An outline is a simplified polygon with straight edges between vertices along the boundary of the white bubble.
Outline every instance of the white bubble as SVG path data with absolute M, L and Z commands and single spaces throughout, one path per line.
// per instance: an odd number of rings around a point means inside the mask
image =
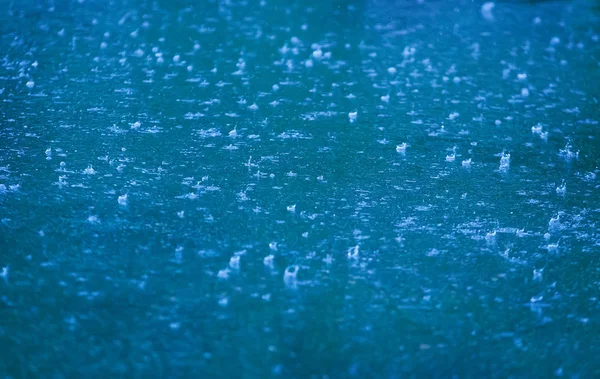
M 83 171 L 84 174 L 92 175 L 96 173 L 97 172 L 93 169 L 92 165 L 90 165 L 85 169 Z
M 543 300 L 543 296 L 539 295 L 541 296 L 535 296 L 531 297 L 530 301 L 531 303 L 535 303 L 540 301 Z
M 220 306 L 225 307 L 227 306 L 229 302 L 229 298 L 228 297 L 225 297 L 221 298 L 218 302 L 218 303 Z
M 501 156 L 499 170 L 501 171 L 507 171 L 510 165 L 510 154 L 508 153 L 502 152 Z
M 347 255 L 348 258 L 351 259 L 357 259 L 359 256 L 359 246 L 357 245 L 348 250 Z
M 354 112 L 350 112 L 348 113 L 348 117 L 351 123 L 356 121 L 357 117 L 357 113 L 356 111 Z
M 480 10 L 483 18 L 489 21 L 495 20 L 492 11 L 495 6 L 495 2 L 487 2 L 482 5 Z
M 223 269 L 218 271 L 217 277 L 223 279 L 227 279 L 229 276 L 230 270 L 228 269 Z
M 297 281 L 297 275 L 299 271 L 299 266 L 297 265 L 293 265 L 286 268 L 283 279 L 286 286 L 291 287 L 296 287 Z
M 231 257 L 229 263 L 229 267 L 234 270 L 239 270 L 240 266 L 240 257 L 239 255 L 235 255 Z
M 267 256 L 263 259 L 263 264 L 268 267 L 271 268 L 275 267 L 274 266 L 274 255 L 271 254 Z
M 406 151 L 408 145 L 406 144 L 408 143 L 403 143 L 399 145 L 397 145 L 395 149 L 397 153 L 399 153 L 404 154 Z

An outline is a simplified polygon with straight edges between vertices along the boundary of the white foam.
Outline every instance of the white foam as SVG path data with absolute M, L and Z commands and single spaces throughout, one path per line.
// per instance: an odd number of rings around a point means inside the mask
M 351 123 L 355 122 L 357 118 L 357 113 L 356 111 L 354 112 L 350 112 L 348 113 L 348 117 Z
M 509 169 L 510 163 L 510 154 L 508 153 L 502 152 L 499 169 L 501 171 L 506 171 Z
M 446 156 L 445 160 L 448 162 L 454 162 L 455 160 L 457 147 L 455 145 L 452 149 L 452 154 Z
M 268 267 L 271 268 L 275 267 L 274 266 L 274 255 L 271 254 L 267 256 L 263 259 L 263 264 Z
M 225 307 L 227 306 L 229 302 L 229 298 L 228 297 L 225 297 L 221 298 L 218 302 L 218 303 L 220 306 Z
M 240 266 L 240 257 L 239 255 L 235 255 L 231 257 L 229 263 L 229 267 L 234 270 L 239 270 Z
M 217 277 L 223 279 L 227 279 L 229 276 L 230 270 L 226 268 L 226 269 L 219 270 Z
M 297 283 L 297 275 L 299 271 L 299 266 L 297 265 L 293 265 L 286 268 L 283 279 L 286 285 L 291 287 L 295 287 Z
M 556 217 L 552 217 L 549 222 L 548 224 L 549 226 L 549 230 L 552 231 L 558 230 L 561 228 L 560 219 L 561 214 L 559 212 Z
M 100 222 L 98 216 L 92 215 L 87 218 L 87 221 L 92 224 L 99 224 Z
M 484 19 L 490 21 L 494 20 L 494 17 L 492 11 L 495 6 L 495 2 L 487 2 L 482 5 L 480 10 L 482 15 Z
M 543 296 L 541 295 L 539 296 L 535 296 L 531 297 L 530 301 L 531 303 L 535 303 L 540 301 L 543 300 Z
M 347 257 L 350 259 L 357 259 L 359 256 L 359 246 L 357 245 L 348 250 Z
M 7 264 L 7 266 L 2 268 L 2 272 L 0 273 L 0 277 L 1 277 L 6 281 L 8 281 L 9 270 L 9 266 Z
M 91 175 L 96 174 L 96 172 L 93 168 L 92 165 L 90 165 L 85 169 L 84 168 L 83 173 L 86 174 Z
M 579 155 L 579 151 L 575 152 L 571 150 L 572 146 L 568 142 L 563 150 L 562 148 L 559 152 L 559 155 L 566 159 L 565 160 L 569 161 L 573 159 L 578 159 Z
M 408 146 L 407 143 L 403 143 L 401 144 L 396 146 L 396 152 L 404 154 L 405 153 Z
M 596 174 L 593 172 L 587 172 L 589 173 L 585 174 L 584 179 L 587 181 L 592 181 L 596 179 Z
M 453 120 L 457 118 L 460 114 L 456 112 L 452 112 L 454 113 L 449 114 L 448 118 L 449 120 Z
M 439 256 L 440 252 L 438 249 L 434 248 L 433 248 L 428 251 L 427 251 L 426 255 L 429 257 Z

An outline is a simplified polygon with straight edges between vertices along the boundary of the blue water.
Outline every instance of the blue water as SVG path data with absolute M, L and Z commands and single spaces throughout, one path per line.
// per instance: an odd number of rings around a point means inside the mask
M 342 1 L 238 0 L 220 1 L 0 1 L 0 268 L 0 377 L 245 377 L 339 378 L 456 377 L 595 377 L 599 375 L 600 195 L 600 7 L 598 1 Z

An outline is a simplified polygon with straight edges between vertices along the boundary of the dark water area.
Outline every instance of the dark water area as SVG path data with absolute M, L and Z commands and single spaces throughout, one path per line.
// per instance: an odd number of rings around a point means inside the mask
M 600 3 L 596 1 L 298 1 L 285 0 L 173 1 L 1 1 L 0 13 L 0 376 L 10 378 L 47 377 L 240 377 L 249 378 L 552 377 L 589 378 L 600 376 L 600 125 Z

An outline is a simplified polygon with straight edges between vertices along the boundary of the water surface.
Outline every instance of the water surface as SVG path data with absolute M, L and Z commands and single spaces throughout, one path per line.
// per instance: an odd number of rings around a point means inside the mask
M 599 314 L 600 257 L 600 141 L 600 8 L 597 1 L 506 1 L 491 3 L 465 1 L 292 1 L 288 0 L 206 1 L 2 1 L 0 12 L 0 268 L 5 266 L 0 283 L 0 374 L 9 377 L 330 377 L 592 377 L 600 375 Z

